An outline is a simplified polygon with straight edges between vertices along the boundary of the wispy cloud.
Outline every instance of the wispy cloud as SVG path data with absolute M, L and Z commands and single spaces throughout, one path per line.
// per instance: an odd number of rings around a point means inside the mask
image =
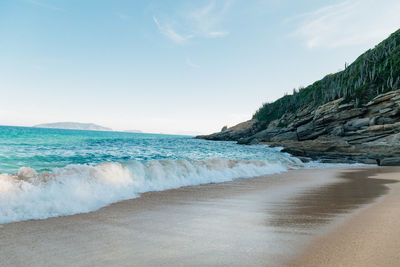
M 229 32 L 227 31 L 211 31 L 207 32 L 207 35 L 210 37 L 216 37 L 214 38 L 223 37 L 229 35 Z
M 223 37 L 229 34 L 229 32 L 225 30 L 221 30 L 220 25 L 227 12 L 232 4 L 231 0 L 217 2 L 216 0 L 211 0 L 206 6 L 199 8 L 193 10 L 188 13 L 187 17 L 189 21 L 192 21 L 194 29 L 198 34 L 204 37 L 208 37 L 213 38 Z
M 194 36 L 190 34 L 188 35 L 184 35 L 180 34 L 174 30 L 172 26 L 168 24 L 161 24 L 158 19 L 154 16 L 153 15 L 153 20 L 157 26 L 159 31 L 164 35 L 174 42 L 182 44 L 183 43 L 189 39 L 193 37 Z
M 52 5 L 42 1 L 36 0 L 27 0 L 27 4 L 28 3 L 44 8 L 53 10 L 58 11 L 65 11 L 65 9 Z
M 153 16 L 153 20 L 160 32 L 174 42 L 181 44 L 192 38 L 221 38 L 228 35 L 229 31 L 222 29 L 222 22 L 231 4 L 232 0 L 227 0 L 221 1 L 211 0 L 206 6 L 187 8 L 185 10 L 181 10 L 175 14 L 162 14 L 162 23 L 157 16 Z
M 346 0 L 333 5 L 326 6 L 309 13 L 302 14 L 293 18 L 289 18 L 286 22 L 299 24 L 291 35 L 292 37 L 299 38 L 304 41 L 305 45 L 309 48 L 322 47 L 337 47 L 375 43 L 385 38 L 400 27 L 400 2 L 397 0 L 387 0 L 384 2 L 377 0 Z
M 200 68 L 200 65 L 193 63 L 191 59 L 188 57 L 186 59 L 186 63 L 189 67 L 194 68 Z

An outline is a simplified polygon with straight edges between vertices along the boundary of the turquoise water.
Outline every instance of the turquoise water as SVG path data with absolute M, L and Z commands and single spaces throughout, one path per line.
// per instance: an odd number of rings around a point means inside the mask
M 10 127 L 0 126 L 0 224 L 9 222 L 74 214 L 93 211 L 115 202 L 138 197 L 144 192 L 165 190 L 185 186 L 230 181 L 237 178 L 246 178 L 282 172 L 292 168 L 301 168 L 308 166 L 278 149 L 261 145 L 249 146 L 238 145 L 233 142 L 215 142 L 195 139 L 189 136 L 126 133 L 33 128 L 25 127 Z
M 232 142 L 213 142 L 195 139 L 189 136 L 112 132 L 53 129 L 22 127 L 14 127 L 0 126 L 0 173 L 16 173 L 19 168 L 27 166 L 33 168 L 37 171 L 49 171 L 56 167 L 62 167 L 72 164 L 85 164 L 94 165 L 105 162 L 124 162 L 133 160 L 142 161 L 168 159 L 194 159 L 199 160 L 211 158 L 219 158 L 252 160 L 279 159 L 277 149 L 268 149 L 264 146 L 240 146 Z

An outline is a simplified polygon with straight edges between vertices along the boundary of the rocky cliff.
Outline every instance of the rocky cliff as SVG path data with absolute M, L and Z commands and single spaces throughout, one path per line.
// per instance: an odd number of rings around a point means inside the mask
M 358 162 L 385 165 L 400 165 L 400 89 L 379 95 L 362 107 L 356 107 L 355 102 L 343 103 L 343 99 L 338 99 L 327 103 L 315 109 L 311 107 L 306 107 L 295 114 L 286 114 L 283 118 L 273 121 L 265 128 L 265 123 L 256 120 L 252 120 L 245 123 L 246 127 L 231 127 L 222 132 L 206 136 L 199 136 L 198 138 L 213 140 L 233 140 L 241 144 L 250 144 L 263 143 L 273 146 L 279 146 L 284 147 L 283 151 L 288 152 L 303 159 L 319 159 L 325 162 Z M 287 127 L 278 127 L 280 120 L 287 120 L 292 121 Z
M 290 95 L 285 96 L 272 103 L 265 104 L 254 114 L 253 119 L 230 128 L 224 128 L 222 132 L 196 137 L 209 140 L 227 140 L 236 141 L 240 144 L 248 144 L 265 143 L 272 146 L 279 146 L 284 147 L 283 151 L 288 152 L 305 160 L 312 159 L 319 159 L 325 162 L 351 162 L 374 163 L 380 165 L 400 165 L 400 29 L 374 48 L 367 51 L 343 71 L 328 75 L 319 81 Z

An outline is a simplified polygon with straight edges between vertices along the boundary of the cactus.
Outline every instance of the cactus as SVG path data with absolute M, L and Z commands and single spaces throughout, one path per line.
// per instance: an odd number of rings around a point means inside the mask
M 254 118 L 268 121 L 279 118 L 287 112 L 294 112 L 307 106 L 313 108 L 317 107 L 329 101 L 344 97 L 346 101 L 356 101 L 358 106 L 367 102 L 377 95 L 383 92 L 396 89 L 400 89 L 400 29 L 386 40 L 382 42 L 373 49 L 367 51 L 351 64 L 345 63 L 344 70 L 332 75 L 327 75 L 322 79 L 307 87 L 294 91 L 292 95 L 288 95 L 280 99 L 273 103 L 265 104 L 254 114 Z

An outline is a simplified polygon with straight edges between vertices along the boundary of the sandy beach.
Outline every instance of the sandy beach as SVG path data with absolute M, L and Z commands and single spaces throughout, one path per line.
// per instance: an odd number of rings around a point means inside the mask
M 340 224 L 327 234 L 316 239 L 304 252 L 288 264 L 294 266 L 399 266 L 400 262 L 400 248 L 399 244 L 400 232 L 400 183 L 388 183 L 387 185 L 390 189 L 389 194 L 382 197 L 374 203 L 357 212 L 347 220 Z M 387 179 L 400 181 L 400 168 L 398 167 L 380 169 L 378 172 L 369 173 L 370 177 L 382 180 Z
M 189 187 L 159 192 L 145 193 L 139 198 L 116 203 L 94 212 L 62 217 L 5 224 L 0 226 L 0 266 L 114 266 L 163 265 L 186 266 L 190 265 L 279 266 L 310 266 L 333 265 L 355 266 L 398 265 L 400 252 L 397 241 L 400 234 L 400 183 L 395 183 L 399 178 L 400 168 L 359 167 L 353 168 L 294 170 L 280 174 L 249 179 L 240 179 L 230 182 Z

